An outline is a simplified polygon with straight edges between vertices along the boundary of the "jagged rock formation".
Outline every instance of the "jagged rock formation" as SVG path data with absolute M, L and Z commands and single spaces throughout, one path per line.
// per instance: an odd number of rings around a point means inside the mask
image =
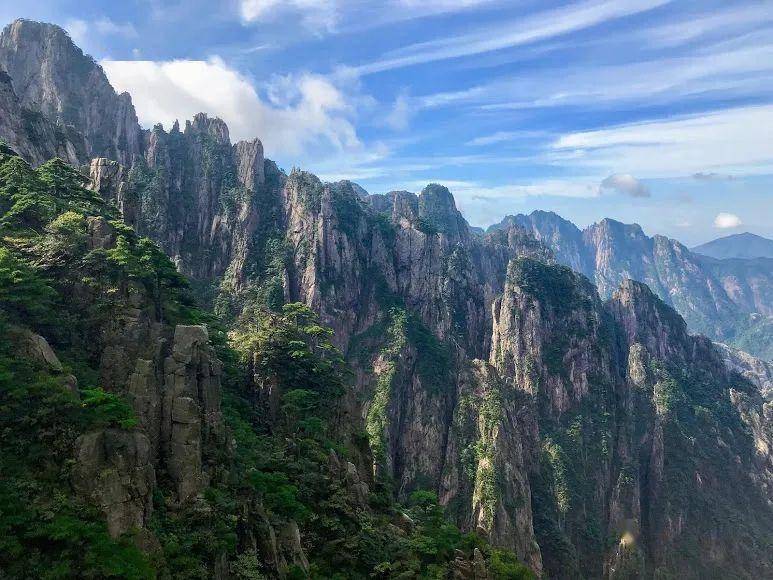
M 648 238 L 637 224 L 628 225 L 607 218 L 582 230 L 552 212 L 536 211 L 529 215 L 509 216 L 491 230 L 515 225 L 528 231 L 553 250 L 558 261 L 589 277 L 597 286 L 602 297 L 609 298 L 623 280 L 630 278 L 646 283 L 659 297 L 679 311 L 693 331 L 705 334 L 716 340 L 737 344 L 755 354 L 767 357 L 770 349 L 770 315 L 773 304 L 772 289 L 773 263 L 769 259 L 743 260 L 718 260 L 695 254 L 677 241 L 658 235 Z
M 4 28 L 0 36 L 0 68 L 6 71 L 11 79 L 20 103 L 28 110 L 38 112 L 64 130 L 70 126 L 84 137 L 86 157 L 77 158 L 83 163 L 94 157 L 107 157 L 128 166 L 143 147 L 143 137 L 130 96 L 126 93 L 117 95 L 99 66 L 74 45 L 66 32 L 57 26 L 25 20 L 17 20 Z
M 264 160 L 262 146 L 259 140 L 231 145 L 227 128 L 222 120 L 201 114 L 186 124 L 183 132 L 176 123 L 167 134 L 160 125 L 150 131 L 144 156 L 135 158 L 134 166 L 126 167 L 107 159 L 94 159 L 89 167 L 92 187 L 117 205 L 126 221 L 140 232 L 155 239 L 173 259 L 181 271 L 196 280 L 208 282 L 224 275 L 233 261 L 232 273 L 244 270 L 246 246 L 257 226 L 256 211 L 264 194 L 267 170 L 271 175 L 278 173 L 272 163 Z
M 606 220 L 582 232 L 553 214 L 518 216 L 483 236 L 468 226 L 447 189 L 432 183 L 418 195 L 402 191 L 370 196 L 352 182 L 324 183 L 307 172 L 284 173 L 264 157 L 260 140 L 231 144 L 226 124 L 203 114 L 166 132 L 160 125 L 135 141 L 130 101 L 106 90 L 101 72 L 52 27 L 16 22 L 2 34 L 0 54 L 15 83 L 45 73 L 20 94 L 49 118 L 74 125 L 84 135 L 90 156 L 91 188 L 119 209 L 124 221 L 155 240 L 224 322 L 250 320 L 255 311 L 279 312 L 283 303 L 300 301 L 317 313 L 355 373 L 332 415 L 350 457 L 321 453 L 338 502 L 344 493 L 362 518 L 376 488 L 405 502 L 418 490 L 433 490 L 457 525 L 512 551 L 535 572 L 554 578 L 696 576 L 766 577 L 773 573 L 773 468 L 770 407 L 756 386 L 735 372 L 762 370 L 736 355 L 730 364 L 708 339 L 689 335 L 685 322 L 665 301 L 683 310 L 692 328 L 704 327 L 715 337 L 728 332 L 739 309 L 737 299 L 688 249 L 664 237 L 646 238 L 640 228 Z M 110 316 L 79 339 L 98 364 L 100 385 L 108 392 L 126 395 L 138 420 L 135 431 L 103 427 L 79 437 L 72 487 L 103 511 L 113 534 L 148 525 L 154 488 L 161 481 L 173 491 L 172 507 L 189 508 L 211 481 L 228 478 L 226 457 L 233 451 L 220 414 L 220 367 L 203 326 L 169 323 L 154 287 L 128 278 L 110 290 Z M 307 573 L 309 547 L 295 518 L 271 519 L 263 505 L 249 505 L 239 517 L 239 553 L 254 553 L 275 573 L 290 566 Z M 281 406 L 283 367 L 311 352 L 294 350 L 266 370 L 261 352 L 247 357 L 252 376 L 241 377 L 259 414 L 249 417 L 270 433 L 291 412 Z M 89 215 L 78 239 L 96 260 L 129 244 L 120 224 Z M 456 556 L 453 573 L 459 578 L 486 578 L 485 562 L 473 552 L 472 559 Z M 91 82 L 87 93 L 60 76 L 73 62 L 82 66 Z M 88 276 L 79 276 L 70 289 L 73 296 L 89 306 L 95 298 Z M 34 334 L 26 349 L 52 366 L 55 357 Z M 412 526 L 407 515 L 391 524 L 400 535 Z M 225 578 L 225 564 L 217 553 L 216 574 Z M 316 322 L 308 332 L 326 333 Z M 132 263 L 121 254 L 115 263 Z

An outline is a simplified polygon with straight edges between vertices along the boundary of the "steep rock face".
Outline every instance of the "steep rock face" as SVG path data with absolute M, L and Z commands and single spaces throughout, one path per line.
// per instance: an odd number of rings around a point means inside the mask
M 348 183 L 324 184 L 307 173 L 295 172 L 288 177 L 281 194 L 284 232 L 288 251 L 286 272 L 280 278 L 288 299 L 304 301 L 320 313 L 322 321 L 335 329 L 334 340 L 344 349 L 357 372 L 356 396 L 374 456 L 376 478 L 393 479 L 397 496 L 404 498 L 417 489 L 435 489 L 463 529 L 477 529 L 500 545 L 512 548 L 537 571 L 542 567 L 538 548 L 531 530 L 531 497 L 524 470 L 531 460 L 536 424 L 516 391 L 504 389 L 496 369 L 473 356 L 487 356 L 492 324 L 492 306 L 504 283 L 505 265 L 512 256 L 529 255 L 550 259 L 549 252 L 531 237 L 517 230 L 501 231 L 485 239 L 471 235 L 446 189 L 431 185 L 418 196 L 404 191 L 365 198 Z M 499 481 L 506 487 L 500 496 Z
M 150 515 L 157 472 L 162 472 L 173 480 L 178 503 L 188 502 L 206 485 L 210 475 L 205 461 L 208 446 L 222 436 L 222 420 L 220 412 L 220 364 L 209 345 L 206 327 L 178 325 L 172 328 L 159 317 L 159 306 L 141 285 L 130 283 L 116 297 L 116 315 L 106 320 L 100 328 L 90 330 L 100 338 L 89 346 L 99 359 L 100 384 L 107 391 L 119 393 L 128 399 L 137 417 L 138 429 L 126 432 L 113 429 L 101 430 L 84 435 L 77 443 L 76 464 L 73 480 L 75 490 L 92 498 L 106 513 L 111 533 L 119 535 L 135 527 L 144 528 Z M 108 250 L 115 247 L 116 235 L 111 225 L 101 218 L 92 218 L 88 228 L 94 233 L 88 242 L 93 249 Z M 77 287 L 74 296 L 85 303 L 95 298 Z
M 723 356 L 726 366 L 731 370 L 739 373 L 751 382 L 757 387 L 764 398 L 768 400 L 773 400 L 773 364 L 767 362 L 756 358 L 742 351 L 735 349 L 718 342 L 717 346 Z
M 15 92 L 10 76 L 0 68 L 0 137 L 4 140 L 20 155 L 34 165 L 39 165 L 53 157 L 59 157 L 74 164 L 86 158 L 85 145 L 81 136 L 71 128 L 57 125 L 40 113 L 23 106 Z
M 107 157 L 128 166 L 142 150 L 142 134 L 130 96 L 126 93 L 117 95 L 99 66 L 74 45 L 63 29 L 53 25 L 24 20 L 15 20 L 0 33 L 0 67 L 8 73 L 20 102 L 26 109 L 39 112 L 51 121 L 63 127 L 71 126 L 84 137 L 87 157 L 78 159 L 84 164 L 90 157 Z
M 625 282 L 609 302 L 609 310 L 622 329 L 628 361 L 628 401 L 632 413 L 628 421 L 629 453 L 634 469 L 626 473 L 627 486 L 633 487 L 639 506 L 630 516 L 630 537 L 622 537 L 618 557 L 610 563 L 611 568 L 638 561 L 650 575 L 666 570 L 679 574 L 715 574 L 722 570 L 750 577 L 769 574 L 773 564 L 768 557 L 751 556 L 769 543 L 770 443 L 769 423 L 764 418 L 769 412 L 758 390 L 726 367 L 719 352 L 707 338 L 690 336 L 683 321 L 642 283 Z M 645 561 L 624 555 L 633 548 L 646 554 Z M 731 462 L 736 467 L 728 472 L 723 468 Z M 735 520 L 727 514 L 744 514 Z
M 621 467 L 615 455 L 626 446 L 619 434 L 620 409 L 617 400 L 623 384 L 614 347 L 616 334 L 592 285 L 585 279 L 568 268 L 521 258 L 510 263 L 505 291 L 495 307 L 491 360 L 511 389 L 526 395 L 538 426 L 538 435 L 532 446 L 534 458 L 527 472 L 532 501 L 534 535 L 541 549 L 545 571 L 549 577 L 602 576 L 604 564 L 608 556 L 605 538 L 614 534 L 618 518 L 609 505 Z
M 703 333 L 717 340 L 733 343 L 762 356 L 767 356 L 770 349 L 769 312 L 771 306 L 770 279 L 773 266 L 764 260 L 716 260 L 695 254 L 678 242 L 661 236 L 647 237 L 638 225 L 627 225 L 607 218 L 582 230 L 555 214 L 537 211 L 529 215 L 509 216 L 493 229 L 515 223 L 552 249 L 558 261 L 587 276 L 596 284 L 602 297 L 607 299 L 625 279 L 634 279 L 645 283 L 664 301 L 678 310 L 692 331 Z
M 232 264 L 231 274 L 242 274 L 249 243 L 261 216 L 260 206 L 266 194 L 266 163 L 260 141 L 230 143 L 228 129 L 222 120 L 199 114 L 181 130 L 176 122 L 168 133 L 158 124 L 147 136 L 144 156 L 135 158 L 130 168 L 103 159 L 93 160 L 90 169 L 91 187 L 118 206 L 125 220 L 143 234 L 157 241 L 183 273 L 202 283 L 210 283 L 217 277 L 222 277 Z
M 178 498 L 183 502 L 196 495 L 207 483 L 208 475 L 203 468 L 204 446 L 214 440 L 221 427 L 222 419 L 220 411 L 220 364 L 214 356 L 209 346 L 206 328 L 201 326 L 184 326 L 178 325 L 175 330 L 172 352 L 164 361 L 165 380 L 161 432 L 165 447 L 167 470 L 177 486 Z

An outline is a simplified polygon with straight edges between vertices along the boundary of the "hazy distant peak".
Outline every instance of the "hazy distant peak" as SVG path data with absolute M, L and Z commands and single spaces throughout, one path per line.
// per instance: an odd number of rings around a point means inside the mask
M 773 240 L 749 232 L 745 232 L 719 238 L 693 248 L 694 252 L 717 259 L 725 259 L 740 258 L 744 259 L 755 258 L 773 258 Z

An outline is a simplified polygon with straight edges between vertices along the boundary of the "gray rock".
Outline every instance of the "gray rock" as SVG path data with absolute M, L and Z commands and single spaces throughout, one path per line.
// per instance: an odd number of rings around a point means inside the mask
M 18 337 L 20 348 L 22 355 L 46 366 L 56 372 L 61 372 L 63 367 L 53 350 L 48 343 L 45 338 L 30 331 L 25 329 L 18 330 Z
M 115 160 L 124 165 L 130 165 L 135 155 L 142 154 L 142 133 L 129 94 L 118 95 L 110 85 L 103 71 L 92 58 L 85 55 L 73 43 L 65 31 L 58 26 L 25 20 L 15 20 L 0 33 L 0 69 L 5 69 L 11 78 L 20 102 L 26 108 L 40 112 L 50 121 L 62 127 L 72 127 L 84 138 L 86 158 L 78 156 L 78 161 L 86 164 L 91 157 L 104 157 Z
M 109 429 L 81 435 L 76 442 L 75 464 L 72 474 L 72 483 L 76 492 L 94 502 L 105 514 L 111 536 L 117 537 L 134 529 L 141 529 L 146 526 L 152 512 L 152 493 L 155 486 L 155 472 L 151 462 L 150 443 L 147 437 L 140 432 Z

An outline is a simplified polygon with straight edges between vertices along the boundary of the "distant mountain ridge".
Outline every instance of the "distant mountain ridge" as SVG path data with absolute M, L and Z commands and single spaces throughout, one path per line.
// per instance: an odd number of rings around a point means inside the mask
M 521 214 L 508 216 L 488 229 L 494 231 L 515 226 L 527 231 L 550 248 L 558 261 L 585 275 L 595 283 L 602 297 L 609 298 L 622 281 L 628 278 L 646 283 L 660 298 L 673 307 L 684 317 L 692 331 L 704 334 L 716 340 L 733 344 L 767 360 L 773 357 L 773 260 L 715 260 L 696 253 L 677 241 L 661 235 L 647 236 L 638 224 L 626 224 L 606 218 L 581 230 L 573 223 L 552 212 L 537 210 L 528 215 Z
M 748 232 L 727 236 L 693 247 L 692 252 L 717 259 L 740 259 L 773 258 L 773 240 Z

